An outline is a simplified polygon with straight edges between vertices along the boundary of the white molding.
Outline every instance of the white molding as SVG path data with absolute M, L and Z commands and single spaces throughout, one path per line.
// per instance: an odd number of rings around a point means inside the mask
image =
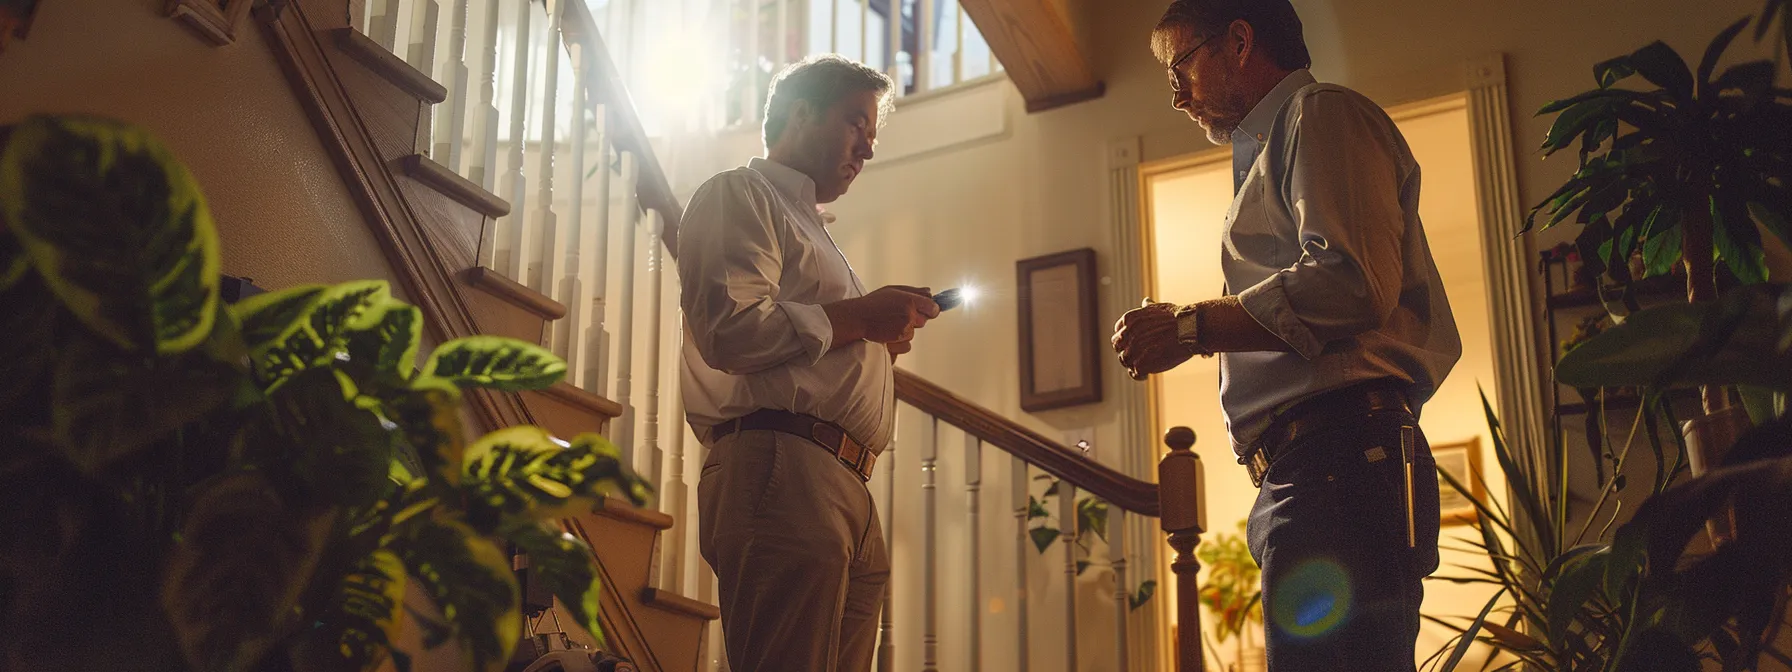
M 1144 296 L 1146 276 L 1140 194 L 1141 177 L 1142 137 L 1131 136 L 1108 141 L 1103 159 L 1108 175 L 1108 205 L 1112 246 L 1104 269 L 1098 260 L 1098 275 L 1103 279 L 1105 300 L 1099 312 L 1105 325 L 1112 323 Z M 1167 590 L 1167 577 L 1162 559 L 1163 537 L 1154 519 L 1143 516 L 1125 516 L 1124 544 L 1136 577 L 1157 580 L 1159 588 L 1150 608 L 1117 614 L 1122 618 L 1139 619 L 1129 624 L 1127 645 L 1135 670 L 1163 669 L 1167 661 L 1164 645 L 1168 611 L 1162 606 L 1175 598 Z M 1121 458 L 1118 467 L 1127 475 L 1154 482 L 1160 442 L 1152 430 L 1152 400 L 1148 386 L 1125 377 L 1117 367 L 1105 367 L 1110 402 L 1115 412 Z
M 1515 453 L 1541 455 L 1548 445 L 1545 438 L 1546 412 L 1534 298 L 1528 238 L 1520 238 L 1524 217 L 1515 165 L 1516 155 L 1503 54 L 1496 53 L 1468 62 L 1464 70 L 1479 219 L 1491 315 L 1490 323 L 1499 399 L 1494 401 L 1507 441 Z

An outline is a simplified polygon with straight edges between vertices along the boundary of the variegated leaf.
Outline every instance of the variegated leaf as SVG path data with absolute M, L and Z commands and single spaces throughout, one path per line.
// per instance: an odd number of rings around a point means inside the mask
M 566 370 L 565 363 L 545 348 L 514 339 L 492 336 L 475 336 L 452 340 L 439 346 L 432 354 L 424 368 L 426 374 L 451 381 L 463 388 L 474 387 L 514 391 L 546 388 L 561 380 Z
M 143 130 L 117 122 L 95 118 L 34 116 L 16 125 L 0 155 L 0 219 L 64 306 L 92 331 L 121 348 L 165 354 L 179 354 L 203 342 L 211 331 L 219 296 L 220 251 L 211 217 L 196 181 L 165 147 Z M 4 269 L 8 277 L 18 271 L 10 259 Z
M 595 572 L 594 557 L 589 546 L 575 536 L 539 523 L 527 523 L 510 530 L 506 537 L 528 556 L 528 567 L 533 577 L 549 589 L 579 625 L 588 631 L 601 644 L 604 638 L 600 620 L 602 584 Z
M 437 520 L 420 525 L 399 546 L 400 556 L 411 575 L 440 608 L 453 634 L 466 645 L 476 668 L 488 672 L 502 670 L 517 642 L 522 626 L 519 589 L 515 581 L 509 557 L 490 540 L 463 524 L 448 520 Z

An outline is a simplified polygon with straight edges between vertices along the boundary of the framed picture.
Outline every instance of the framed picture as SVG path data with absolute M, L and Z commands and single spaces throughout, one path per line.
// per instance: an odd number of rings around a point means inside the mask
M 1021 407 L 1028 413 L 1101 401 L 1100 350 L 1097 320 L 1095 252 L 1087 248 L 1017 261 L 1021 388 Z
M 1469 524 L 1475 521 L 1478 515 L 1474 501 L 1486 501 L 1483 480 L 1479 475 L 1481 473 L 1480 436 L 1464 441 L 1446 444 L 1432 445 L 1431 451 L 1439 469 L 1469 488 L 1472 501 L 1440 477 L 1440 523 L 1447 526 Z

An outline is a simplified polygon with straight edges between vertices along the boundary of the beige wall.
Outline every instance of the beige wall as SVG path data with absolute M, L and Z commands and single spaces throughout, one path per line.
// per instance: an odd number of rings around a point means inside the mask
M 369 278 L 393 279 L 400 297 L 405 294 L 276 61 L 258 25 L 246 20 L 235 45 L 213 48 L 176 21 L 162 17 L 160 0 L 62 0 L 42 3 L 29 40 L 14 43 L 0 61 L 0 124 L 34 113 L 78 113 L 113 117 L 144 126 L 161 139 L 192 171 L 206 195 L 222 240 L 224 273 L 252 277 L 259 286 L 277 288 L 308 282 L 333 282 Z
M 1200 129 L 1168 107 L 1165 75 L 1146 50 L 1146 36 L 1167 3 L 1162 0 L 1110 0 L 1066 5 L 1081 13 L 1096 69 L 1108 85 L 1105 98 L 1029 116 L 1010 86 L 1004 84 L 1006 129 L 996 135 L 869 168 L 850 193 L 830 208 L 840 216 L 833 233 L 869 284 L 906 283 L 945 288 L 971 279 L 991 289 L 982 305 L 943 318 L 924 329 L 903 365 L 960 394 L 1056 437 L 1078 428 L 1093 428 L 1096 459 L 1117 465 L 1118 451 L 1159 450 L 1152 446 L 1120 446 L 1115 402 L 1031 415 L 1019 411 L 1013 264 L 1018 259 L 1083 247 L 1095 248 L 1104 277 L 1114 268 L 1104 147 L 1112 140 L 1140 137 L 1145 161 L 1178 156 L 1208 148 Z M 1571 159 L 1540 162 L 1534 148 L 1550 122 L 1530 115 L 1546 102 L 1589 88 L 1591 65 L 1660 38 L 1694 59 L 1723 25 L 1760 9 L 1757 0 L 1722 0 L 1690 6 L 1677 0 L 1508 0 L 1294 0 L 1303 18 L 1318 78 L 1358 88 L 1386 107 L 1464 91 L 1464 63 L 1497 52 L 1506 54 L 1522 204 L 1529 206 L 1572 173 Z M 680 154 L 680 188 L 686 192 L 696 185 L 688 176 L 739 163 L 760 149 L 749 137 L 729 136 L 710 142 L 711 156 Z M 914 442 L 927 435 L 927 424 L 910 418 L 891 464 L 906 479 L 920 470 Z M 903 485 L 897 497 L 898 546 L 919 538 L 918 489 Z M 1062 621 L 1051 609 L 1035 608 L 1034 645 L 1044 636 L 1055 648 Z M 984 507 L 1007 504 L 1006 476 L 990 485 L 990 470 L 1007 465 L 985 457 Z M 1141 297 L 1119 295 L 1104 281 L 1100 299 L 1104 324 Z M 1028 577 L 1034 599 L 1056 606 L 1062 592 L 1050 576 Z M 1245 478 L 1240 468 L 1217 458 L 1208 464 L 1209 484 Z M 962 479 L 961 448 L 948 438 L 942 480 Z M 915 603 L 898 596 L 898 632 L 915 633 Z M 898 559 L 895 582 L 913 587 L 920 578 L 916 561 Z M 1131 381 L 1108 359 L 1105 379 L 1109 392 Z M 1010 586 L 1013 575 L 984 573 L 986 591 Z M 1011 556 L 1008 529 L 985 547 Z M 899 633 L 906 668 L 919 648 Z M 1486 331 L 1486 316 L 1460 315 L 1468 327 Z M 896 118 L 923 106 L 945 104 L 937 98 L 897 109 Z M 1008 638 L 1014 633 L 986 624 L 986 637 Z M 1104 614 L 1087 619 L 1084 627 L 1109 628 Z M 1745 38 L 1732 50 L 1740 55 L 1758 48 Z M 1205 294 L 1153 298 L 1184 302 L 1207 298 Z M 1457 241 L 1432 238 L 1441 255 Z M 947 611 L 949 634 L 965 621 Z M 1213 252 L 1197 247 L 1188 253 L 1197 258 Z M 948 115 L 938 131 L 955 130 Z

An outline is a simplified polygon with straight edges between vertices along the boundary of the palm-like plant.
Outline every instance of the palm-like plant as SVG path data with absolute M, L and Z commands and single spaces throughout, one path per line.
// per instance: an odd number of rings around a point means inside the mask
M 1478 502 L 1480 540 L 1463 549 L 1491 557 L 1493 569 L 1461 568 L 1470 572 L 1437 580 L 1491 585 L 1498 589 L 1477 618 L 1455 623 L 1431 618 L 1460 632 L 1456 641 L 1431 659 L 1452 670 L 1474 640 L 1487 643 L 1536 668 L 1554 670 L 1698 670 L 1708 660 L 1727 670 L 1754 669 L 1768 659 L 1792 666 L 1792 657 L 1772 647 L 1775 626 L 1785 620 L 1787 594 L 1792 585 L 1792 491 L 1792 417 L 1786 414 L 1786 395 L 1792 392 L 1792 286 L 1758 285 L 1735 289 L 1717 302 L 1663 306 L 1639 312 L 1563 357 L 1557 376 L 1577 386 L 1638 386 L 1650 393 L 1589 518 L 1574 530 L 1568 526 L 1565 470 L 1540 469 L 1513 459 L 1489 407 L 1495 455 L 1511 486 L 1511 512 L 1536 523 L 1537 534 L 1523 534 L 1508 509 L 1495 502 Z M 1686 447 L 1674 431 L 1666 442 L 1657 427 L 1674 413 L 1661 394 L 1674 386 L 1749 384 L 1772 392 L 1761 423 L 1741 438 L 1722 464 L 1701 476 L 1677 480 L 1685 466 Z M 1633 518 L 1612 532 L 1617 514 L 1600 515 L 1609 499 L 1626 497 L 1623 467 L 1633 447 L 1645 444 L 1656 454 L 1657 471 Z M 1734 511 L 1734 534 L 1716 549 L 1697 539 L 1706 521 L 1724 509 Z M 1466 495 L 1470 489 L 1443 471 L 1444 481 Z M 1538 473 L 1553 473 L 1554 482 L 1543 482 Z
M 478 669 L 501 669 L 522 633 L 518 588 L 505 542 L 529 554 L 533 570 L 582 626 L 598 634 L 597 582 L 590 547 L 544 523 L 603 494 L 645 498 L 646 486 L 625 469 L 615 448 L 594 434 L 558 442 L 536 427 L 511 427 L 470 442 L 463 439 L 458 415 L 463 388 L 533 389 L 556 383 L 566 366 L 537 345 L 479 336 L 442 343 L 418 369 L 421 315 L 377 281 L 299 287 L 220 305 L 218 243 L 203 198 L 187 172 L 151 137 L 125 125 L 93 119 L 36 117 L 0 131 L 0 322 L 6 334 L 0 349 L 0 530 L 0 669 L 204 670 L 373 669 L 389 658 L 408 668 L 391 639 L 407 616 L 401 598 L 413 584 L 440 606 L 445 621 L 420 624 L 439 641 L 458 639 Z
M 1775 86 L 1776 63 L 1769 60 L 1750 61 L 1717 73 L 1717 62 L 1751 19 L 1745 17 L 1725 29 L 1708 45 L 1695 73 L 1675 51 L 1660 41 L 1593 67 L 1596 89 L 1544 106 L 1539 113 L 1558 115 L 1542 145 L 1545 156 L 1578 146 L 1580 167 L 1571 179 L 1531 211 L 1526 231 L 1542 217 L 1544 229 L 1570 219 L 1585 226 L 1577 240 L 1583 261 L 1625 286 L 1632 282 L 1628 262 L 1634 252 L 1643 255 L 1647 275 L 1667 274 L 1676 264 L 1684 264 L 1689 302 L 1711 301 L 1717 297 L 1717 261 L 1744 285 L 1768 279 L 1759 226 L 1792 245 L 1792 227 L 1786 220 L 1792 209 L 1792 92 Z M 1616 86 L 1636 75 L 1658 88 L 1642 91 Z M 1725 406 L 1717 390 L 1706 390 L 1706 410 L 1713 413 Z M 1760 20 L 1758 34 L 1766 29 L 1780 0 L 1774 0 Z

